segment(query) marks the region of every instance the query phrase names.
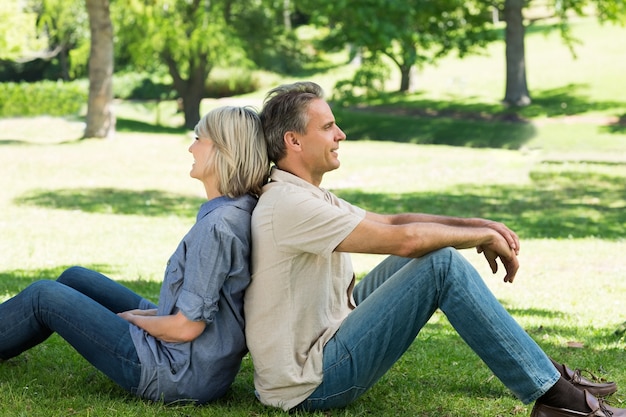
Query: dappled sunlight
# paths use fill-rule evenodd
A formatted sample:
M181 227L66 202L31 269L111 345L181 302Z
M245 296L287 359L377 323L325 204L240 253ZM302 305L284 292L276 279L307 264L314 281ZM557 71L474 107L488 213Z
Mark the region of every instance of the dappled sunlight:
M592 100L587 92L589 89L589 85L579 83L565 85L561 87L543 90L537 90L533 92L533 99L532 104L522 110L522 114L526 117L547 117L551 118L576 115L592 112L604 112L612 110L620 111L626 109L626 101L607 101ZM601 120L594 120L603 124L608 124L606 123L615 121L605 117Z
M466 113L453 110L448 111L438 110L432 110L437 114L431 115L424 109L391 108L387 107L383 108L375 107L356 110L342 109L335 110L336 118L350 140L371 140L421 144L432 144L479 148L518 149L535 136L536 130L533 124L520 120L509 120L505 117L498 119L482 117L478 113L474 118L472 113Z
M199 207L206 199L176 194L161 190L144 190L140 191L111 188L96 188L57 189L53 190L32 190L14 199L17 205L31 205L49 208L68 210L77 210L90 213L99 213L148 216L171 216L194 217Z
M21 291L33 282L44 279L51 280L56 280L62 272L74 265L57 265L49 268L25 269L19 269L4 271L0 271L0 302L4 302L9 298ZM137 279L133 280L116 280L121 284L148 299L154 301L158 300L161 285L161 281L154 281L142 279ZM80 266L94 270L108 276L118 274L122 268L107 264L89 264Z
M436 191L387 193L383 192L368 192L361 189L335 189L338 196L367 210L381 213L422 212L464 217L481 217L504 222L523 238L573 238L596 237L611 240L626 238L626 165L609 164L605 167L597 163L561 164L538 164L530 173L531 183L518 185L505 184L501 185L460 184Z

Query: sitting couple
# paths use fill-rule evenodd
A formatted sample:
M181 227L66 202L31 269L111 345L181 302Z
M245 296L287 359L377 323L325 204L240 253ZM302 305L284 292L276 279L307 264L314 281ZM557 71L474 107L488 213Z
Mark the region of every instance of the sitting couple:
M519 238L502 223L476 218L461 218L411 213L388 215L372 213L352 205L319 186L324 174L339 167L338 150L346 136L338 126L318 84L303 82L278 87L269 93L259 116L248 108L226 107L210 111L195 128L196 139L189 149L195 161L190 174L204 184L208 201L200 208L197 220L169 260L157 306L96 272L75 267L64 272L56 281L38 281L0 306L0 359L13 357L57 332L83 356L122 387L143 398L168 402L183 400L206 403L223 395L234 379L247 347L252 355L256 393L261 403L291 411L311 411L345 407L367 391L401 357L436 310L441 309L457 332L497 376L524 404L535 402L531 416L626 416L626 409L613 408L599 398L617 391L616 384L591 381L549 358L497 301L476 271L456 250L474 248L483 253L494 274L502 263L506 282L513 282L518 268ZM355 282L350 256L352 252L390 255L359 282Z

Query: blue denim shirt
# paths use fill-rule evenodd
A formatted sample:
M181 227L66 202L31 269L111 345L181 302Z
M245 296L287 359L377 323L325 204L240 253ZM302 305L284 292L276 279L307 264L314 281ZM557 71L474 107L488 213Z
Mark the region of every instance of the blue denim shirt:
M166 342L153 337L140 328L131 324L130 330L142 366L141 377L137 393L141 397L157 401L167 402L186 400L203 403L216 399L224 394L232 383L240 367L242 358L247 351L244 333L243 294L250 281L250 216L257 201L254 197L248 195L237 198L219 197L202 204L196 222L184 238L168 261L157 307L157 315L170 315L181 311L189 320L206 322L206 328L200 336L191 342L179 343ZM154 304L144 299L140 308L155 308Z

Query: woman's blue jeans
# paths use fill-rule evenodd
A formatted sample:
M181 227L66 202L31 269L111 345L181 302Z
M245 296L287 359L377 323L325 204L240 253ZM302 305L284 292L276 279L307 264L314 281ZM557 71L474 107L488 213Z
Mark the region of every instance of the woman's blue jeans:
M119 385L130 392L135 392L140 379L141 365L129 332L129 323L115 314L122 311L138 308L141 297L123 286L99 273L80 267L72 267L62 273L57 281L43 280L35 282L12 298L0 305L0 358L7 359L15 356L47 339L55 331L87 360Z
M371 387L400 357L409 347L421 329L437 309L441 309L457 332L504 384L525 404L537 399L556 383L560 375L548 357L507 312L487 287L475 269L453 248L444 248L418 259L388 257L359 282L353 291L357 307L344 321L332 339L325 345L323 360L323 382L297 409L312 411L343 407L351 403Z

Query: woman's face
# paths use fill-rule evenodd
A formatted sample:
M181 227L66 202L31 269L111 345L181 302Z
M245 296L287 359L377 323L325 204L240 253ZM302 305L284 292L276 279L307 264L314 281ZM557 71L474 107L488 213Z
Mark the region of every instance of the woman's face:
M213 176L214 169L210 164L210 159L214 151L214 144L212 140L208 138L201 138L196 136L188 151L193 155L194 161L190 172L190 176L204 182Z

